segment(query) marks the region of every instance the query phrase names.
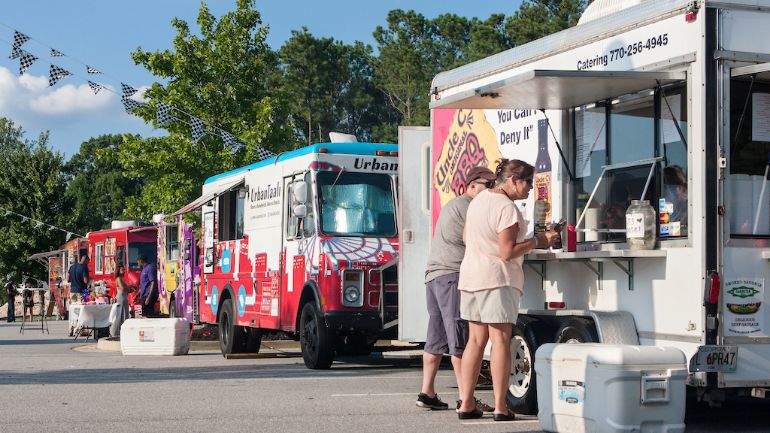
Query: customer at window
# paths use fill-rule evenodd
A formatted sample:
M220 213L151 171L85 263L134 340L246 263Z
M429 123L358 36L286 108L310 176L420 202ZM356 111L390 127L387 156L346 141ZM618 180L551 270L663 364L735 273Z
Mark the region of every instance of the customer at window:
M517 318L519 301L524 289L523 255L536 247L550 246L558 236L553 230L539 234L537 238L525 239L527 223L513 201L527 198L532 188L534 168L524 161L503 159L499 162L496 170L497 180L494 188L480 192L469 205L466 219L465 232L466 251L461 265L458 287L461 292L460 316L469 322L469 339L462 358L461 373L461 406L457 413L460 419L480 418L484 413L475 405L474 391L479 373L484 350L488 340L492 341L491 367L495 408L494 421L514 421L515 416L507 407L506 397L508 389L511 363L510 346L512 327Z
M673 211L669 216L670 222L680 222L684 228L687 224L687 198L688 192L686 175L681 167L677 165L671 165L663 169L663 177L664 189L663 194L667 203L673 203Z
M110 337L119 337L122 323L129 318L129 312L128 293L130 289L123 280L125 269L123 265L119 264L116 269L115 273L116 295L116 303L117 313L110 327Z

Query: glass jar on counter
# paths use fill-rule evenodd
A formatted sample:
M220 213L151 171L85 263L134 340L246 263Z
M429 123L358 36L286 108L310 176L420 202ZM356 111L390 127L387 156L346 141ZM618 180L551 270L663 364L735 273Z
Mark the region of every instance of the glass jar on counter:
M658 216L648 200L632 200L631 204L626 212L626 236L628 245L631 250L647 250L654 249L656 241L656 221Z

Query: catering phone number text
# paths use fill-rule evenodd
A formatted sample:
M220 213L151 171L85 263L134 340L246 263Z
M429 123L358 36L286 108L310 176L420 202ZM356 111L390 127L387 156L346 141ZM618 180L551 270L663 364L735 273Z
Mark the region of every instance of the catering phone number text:
M624 58L629 57L664 46L668 45L669 41L668 32L657 36L650 37L645 41L641 41L625 45L585 59L578 60L577 65L577 70L585 70L597 67L605 67L610 63L617 61Z

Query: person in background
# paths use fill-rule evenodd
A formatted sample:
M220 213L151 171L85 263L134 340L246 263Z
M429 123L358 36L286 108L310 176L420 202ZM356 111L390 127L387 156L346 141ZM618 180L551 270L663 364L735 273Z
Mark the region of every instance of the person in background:
M31 289L33 285L32 280L28 277L24 277L23 290L22 300L23 308L23 320L27 320L26 319L28 311L30 322L33 318L34 304L34 293Z
M688 194L687 177L682 168L676 165L664 167L663 174L663 179L664 189L663 194L667 203L673 203L673 212L669 216L670 222L680 222L683 228L683 234L686 234L687 220L687 198Z
M80 294L82 297L82 302L85 303L90 300L90 293L88 287L90 279L89 281L88 263L89 259L87 255L83 254L80 258L79 262L72 265L68 271L68 281L70 284L70 292Z
M519 301L524 289L523 255L536 247L549 247L557 238L558 234L552 230L540 233L536 238L526 239L527 223L513 201L527 199L532 188L534 168L524 161L502 159L496 168L497 184L494 188L480 192L468 207L464 237L466 244L465 254L461 266L458 286L461 298L460 309L462 318L469 321L469 339L462 361L461 406L458 412L459 419L471 419L483 417L483 413L476 404L473 396L481 365L484 350L488 340L492 340L491 368L495 406L493 420L498 421L512 421L516 416L508 409L506 398L509 386L511 359L510 345L513 325L517 319Z
M15 305L16 289L13 283L13 274L9 273L6 278L6 282L4 288L6 292L7 298L7 323L15 322Z
M142 308L142 315L146 317L156 317L155 306L158 299L157 270L155 264L148 263L146 256L139 256L137 262L141 269L140 280L140 300Z
M448 409L448 404L441 400L435 390L435 378L444 354L449 354L459 389L460 385L461 359L468 337L468 324L460 318L460 296L457 286L461 262L465 253L465 244L462 237L467 209L473 198L482 191L492 186L495 179L494 172L484 167L472 167L466 175L466 188L464 193L443 206L435 228L425 276L429 318L427 336L423 356L423 378L421 391L418 395L417 406L434 410ZM475 403L491 411L492 407L480 402ZM456 405L459 409L459 399Z
M123 265L119 264L116 268L115 274L116 296L117 314L110 327L110 337L120 337L120 328L124 321L130 317L129 312L128 293L130 289L123 280L125 269Z

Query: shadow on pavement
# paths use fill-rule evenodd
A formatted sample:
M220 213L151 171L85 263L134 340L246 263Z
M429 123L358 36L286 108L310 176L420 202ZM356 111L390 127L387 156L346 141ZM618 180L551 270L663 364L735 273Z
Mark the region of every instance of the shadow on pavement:
M698 432L718 432L733 431L767 433L770 429L770 401L751 398L731 399L720 408L709 408L705 405L688 403L685 421L687 425L697 425Z
M65 339L14 339L10 340L6 339L0 339L0 346L23 345L38 345L61 344L73 344L74 342L71 338Z
M391 362L383 365L335 365L329 370L309 370L301 363L289 365L248 365L165 368L134 368L72 369L28 372L0 370L0 383L7 385L46 384L100 384L123 383L143 383L159 381L180 380L188 381L205 380L282 379L289 378L310 379L342 377L355 377L365 374L381 373L385 379L388 373L398 373L392 369L400 366Z

